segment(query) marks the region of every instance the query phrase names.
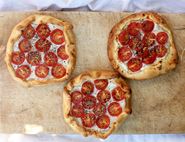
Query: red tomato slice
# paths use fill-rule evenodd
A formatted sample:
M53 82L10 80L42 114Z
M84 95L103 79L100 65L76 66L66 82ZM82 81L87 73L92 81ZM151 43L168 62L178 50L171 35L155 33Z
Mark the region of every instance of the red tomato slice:
M96 121L96 125L101 129L105 129L109 127L110 123L110 119L109 116L105 115L101 115L103 116L98 117Z
M102 90L98 92L97 97L98 101L102 103L105 103L109 101L111 97L110 92L106 90Z
M81 118L83 126L87 127L91 128L90 127L94 126L96 122L96 118L95 114L91 113L85 113L87 114L83 114Z
M115 102L112 102L108 107L108 111L110 115L114 116L118 116L122 113L122 109L119 103Z
M37 40L37 42L35 44L36 49L41 52L46 52L50 49L51 43L49 40L45 39L41 39Z
M129 35L127 30L123 30L118 36L118 39L121 44L124 45L128 44L129 40Z
M71 101L75 104L80 104L82 102L83 98L83 94L79 91L75 91L71 93Z
M84 108L80 105L75 104L75 106L74 104L70 111L70 115L74 117L78 117L76 118L82 117L82 116L84 113Z
M55 44L62 44L65 40L64 36L63 31L59 29L56 29L52 31L50 37L51 41Z
M57 55L53 52L47 52L44 57L44 59L45 63L49 66L55 66L57 64L58 60Z
M29 24L22 32L22 36L26 39L30 39L34 37L35 33L35 29Z
M142 44L140 39L136 37L132 38L128 41L130 42L128 43L130 48L135 50L139 47L142 45L140 44Z
M91 109L95 107L96 103L96 98L93 96L87 95L87 96L83 98L82 103L83 107L87 109Z
M29 66L27 65L22 65L17 68L15 73L17 77L18 77L24 80L30 76L31 72L31 70Z
M94 112L96 116L100 116L106 113L106 106L104 104L100 103L96 104L96 105L93 110L93 112Z
M137 56L141 58L144 58L148 56L149 55L149 51L148 47L145 47L141 48L141 49L137 51Z
M133 72L139 71L140 70L142 66L142 63L141 59L137 58L132 58L132 59L128 61L127 65L129 70L131 70Z
M49 68L45 65L40 65L36 67L35 72L36 76L40 78L44 78L48 75L49 71Z
M30 40L24 39L20 41L18 46L20 50L20 51L25 52L26 52L30 51L32 47L30 42L28 41Z
M159 44L165 44L167 42L168 38L168 36L166 32L160 32L158 33L157 34L156 39Z
M57 55L63 60L65 60L69 58L69 57L66 52L65 49L65 45L64 47L63 45L59 47L57 51Z
M139 30L141 29L141 24L136 22L133 22L129 24L128 27L128 33L133 36L136 36L141 33L140 32Z
M147 33L151 32L154 28L154 22L149 20L145 20L142 24L142 28L143 32Z
M114 100L119 101L123 100L124 98L125 100L125 93L121 87L117 87L112 90L112 95L114 99Z
M51 74L56 78L61 78L65 76L66 72L66 70L63 66L63 65L60 64L56 64L56 65L52 67Z
M107 87L108 83L108 80L106 79L98 79L94 81L95 85L95 87L99 90L103 90Z
M27 57L27 62L32 65L35 66L40 64L41 60L41 56L39 52L37 51L30 51L27 56L26 59Z
M167 52L167 48L163 45L158 45L154 47L157 55L157 57L161 57L165 56L165 55Z
M87 95L91 94L94 90L94 86L92 82L88 81L87 81L85 82L84 82L82 86L81 91L83 94Z
M156 37L154 33L146 33L143 38L142 43L143 41L144 46L149 47L154 45L155 43L156 38L155 40Z
M154 50L150 50L149 53L149 55L147 57L143 58L143 63L148 64L152 64L156 59L156 52Z
M47 38L50 34L50 30L47 24L39 24L36 29L36 31L39 37L43 39Z
M11 58L12 63L17 64L15 65L19 65L23 63L25 59L25 54L23 52L15 51L17 52L13 52Z
M120 61L124 62L130 59L132 55L132 53L130 49L126 47L121 47L123 48L120 48L118 52L118 56L119 60L122 60Z

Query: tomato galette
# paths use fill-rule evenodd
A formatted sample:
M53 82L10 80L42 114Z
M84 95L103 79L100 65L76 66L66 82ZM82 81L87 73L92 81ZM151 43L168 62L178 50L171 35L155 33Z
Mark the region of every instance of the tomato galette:
M67 123L75 130L85 136L92 135L97 136L95 137L105 138L109 135L117 128L119 123L124 120L131 112L131 106L130 101L131 95L131 91L128 85L117 73L110 71L90 71L81 74L73 79L64 87L63 98L63 105L64 117Z
M22 83L27 86L37 85L66 80L69 76L74 68L75 64L76 55L75 46L75 41L73 31L72 32L73 27L70 23L65 21L59 20L53 17L44 15L32 15L25 19L15 26L9 38L7 45L6 55L5 60L7 64L9 70L14 79Z
M110 61L113 66L119 73L128 78L141 80L142 79L146 79L154 77L164 73L175 68L177 63L177 52L174 43L171 31L165 20L157 14L152 12L147 12L143 13L139 13L133 14L123 19L117 24L113 28L110 33L108 41L108 56Z

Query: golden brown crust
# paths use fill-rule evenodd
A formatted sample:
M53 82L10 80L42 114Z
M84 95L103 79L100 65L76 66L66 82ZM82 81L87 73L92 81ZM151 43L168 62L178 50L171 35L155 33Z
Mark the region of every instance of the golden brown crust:
M14 79L15 80L21 83L25 86L29 86L28 87L35 85L39 85L51 83L56 82L60 82L66 80L70 75L74 69L76 61L76 48L75 37L73 31L73 27L71 24L71 23L57 19L51 16L45 15L39 15L35 14L37 15L32 15L22 21L16 25L13 29L8 41L7 46L5 60L6 63L9 71L12 76ZM21 34L21 30L22 30L28 25L32 23L33 22L35 22L37 24L44 23L48 23L55 24L61 26L65 27L64 28L65 46L66 52L69 56L69 64L67 68L66 69L66 75L63 77L59 79L54 78L46 80L23 80L17 77L16 78L15 72L11 64L11 54L13 50L13 46L16 41L20 38Z
M93 135L96 137L102 138L104 139L108 137L118 126L122 121L124 121L131 112L131 90L127 83L120 77L118 73L111 71L87 71L79 75L73 79L64 87L63 96L63 108L64 118L67 123L76 131L84 135L85 136ZM110 79L112 78L116 78L115 82L123 88L127 92L126 95L126 104L125 108L121 114L118 118L117 121L114 122L109 130L104 133L96 131L91 129L91 130L79 125L73 117L69 115L71 102L70 92L74 86L78 84L82 84L82 82L88 79Z
M132 79L140 80L152 78L161 74L163 74L175 68L177 63L177 52L175 47L172 33L169 27L164 19L156 13L152 12L141 12L143 13L139 13L133 14L123 19L113 27L109 35L108 44L108 56L111 63L115 70L116 69L122 75L125 77ZM170 44L169 49L167 55L163 58L159 59L158 61L154 63L135 73L130 71L125 70L119 66L119 62L117 57L117 53L116 38L118 34L119 34L123 27L125 25L133 20L139 20L145 18L148 17L153 20L153 21L159 25L168 33L169 37L169 42Z

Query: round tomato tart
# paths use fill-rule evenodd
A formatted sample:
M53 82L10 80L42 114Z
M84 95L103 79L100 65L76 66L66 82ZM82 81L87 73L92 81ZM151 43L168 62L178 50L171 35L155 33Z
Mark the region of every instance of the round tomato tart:
M108 44L108 56L111 63L114 68L121 74L125 77L138 80L147 79L163 74L175 68L177 63L177 52L174 43L172 33L169 27L166 22L161 16L156 13L150 12L145 12L141 13L137 13L124 18L118 23L113 27L109 35Z
M131 90L127 83L115 72L109 71L88 71L79 75L73 79L64 87L63 96L63 107L64 117L67 123L75 130L85 136L93 135L97 137L105 139L115 130L122 121L124 121L131 112Z
M5 60L9 71L15 80L27 86L46 84L53 82L63 81L67 79L73 70L75 65L76 59L76 55L75 38L73 32L73 27L71 23L57 19L53 17L45 15L32 15L27 18L16 25L12 31L7 44L6 55Z

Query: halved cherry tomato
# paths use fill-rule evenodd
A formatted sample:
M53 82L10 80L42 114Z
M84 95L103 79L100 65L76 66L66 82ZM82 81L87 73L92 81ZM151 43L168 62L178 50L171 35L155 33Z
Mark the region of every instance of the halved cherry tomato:
M95 87L99 90L103 90L107 87L108 83L108 80L106 79L97 79L93 82L95 83Z
M84 115L84 110L83 106L75 104L75 106L74 104L70 111L70 115L78 118L81 117L82 117L83 113Z
M140 44L142 44L140 39L136 37L132 38L128 41L130 42L128 43L130 48L135 50L136 49L142 45Z
M28 41L30 40L24 39L20 41L18 46L20 50L20 51L25 52L26 52L30 51L32 47L30 42Z
M92 82L88 81L87 81L83 83L82 86L81 91L84 95L88 95L92 93L94 90L94 86Z
M124 62L130 59L132 55L132 54L131 50L127 47L123 47L119 49L118 51L118 55L119 61L120 59L123 63Z
M64 47L63 45L59 47L57 51L57 55L62 59L65 60L69 58L69 57L66 52L65 49L65 45Z
M22 52L16 51L12 53L11 59L12 63L17 64L15 65L19 65L23 63L25 59L25 54Z
M154 33L146 33L143 38L142 41L144 45L144 46L149 47L155 44L155 42L156 38L155 40L156 37Z
M44 78L48 75L49 71L49 69L46 65L42 64L42 65L37 66L35 70L35 72L36 76L40 78Z
M167 52L167 48L163 45L158 45L154 47L157 55L157 57L161 57L165 56L165 55Z
M57 56L54 52L50 52L50 51L46 53L44 57L44 59L45 63L49 66L55 66L57 64L58 60Z
M158 33L157 34L156 39L159 44L165 44L167 42L168 38L168 36L166 32L160 32Z
M141 59L137 58L133 58L129 60L127 64L129 70L131 70L133 72L139 71L140 70L142 66L142 63Z
M133 36L137 36L140 32L139 31L141 28L141 24L136 22L133 22L129 24L127 28L128 28L128 33Z
M94 112L96 116L100 116L106 113L106 106L104 104L100 103L96 104L96 105L93 110L93 112Z
M51 41L55 44L61 44L65 41L63 31L59 29L56 29L52 31L50 37Z
M119 103L115 102L112 102L108 107L108 111L111 116L118 116L122 113L122 109Z
M152 64L156 59L156 52L154 50L150 50L149 53L149 55L144 58L143 59L143 63L148 64Z
M83 114L81 118L83 126L87 127L91 127L95 125L96 121L96 117L95 114L91 113L85 113L87 114Z
M56 64L56 65L52 67L51 74L56 78L61 78L66 74L66 70L63 66L62 64Z
M98 101L102 103L105 103L109 101L111 97L110 92L107 90L102 90L98 92L97 97Z
M151 32L154 28L154 22L149 20L145 20L142 24L142 28L143 32L147 33Z
M35 44L36 49L41 52L46 52L50 49L51 43L49 40L45 39L41 39L37 40L37 42Z
M120 42L122 45L126 45L129 41L129 35L127 30L123 30L118 36L119 43Z
M149 55L149 51L148 47L145 47L141 48L141 49L137 51L137 56L141 58L144 58L148 56Z
M110 119L109 116L105 115L101 115L103 116L98 117L96 121L96 125L101 129L105 129L109 127L110 123Z
M123 100L124 98L125 100L125 95L126 91L125 93L122 88L118 86L119 87L114 88L112 91L112 95L114 99L114 100L119 101Z
M47 24L39 24L36 29L36 31L39 37L43 39L47 38L50 34L50 30Z
M83 98L83 94L79 91L75 91L73 92L72 92L70 96L71 96L71 101L75 104L80 104L82 102Z
M96 103L96 98L94 96L88 95L87 96L83 98L82 103L83 107L87 109L91 109L95 107Z
M22 36L27 39L29 39L33 38L35 34L35 29L32 27L33 26L29 24L22 32Z
M30 76L31 72L31 70L29 66L27 65L22 65L17 68L15 74L16 72L16 76L24 80Z
M26 58L28 63L34 66L39 65L41 61L41 56L39 52L37 51L30 51L27 56Z

